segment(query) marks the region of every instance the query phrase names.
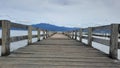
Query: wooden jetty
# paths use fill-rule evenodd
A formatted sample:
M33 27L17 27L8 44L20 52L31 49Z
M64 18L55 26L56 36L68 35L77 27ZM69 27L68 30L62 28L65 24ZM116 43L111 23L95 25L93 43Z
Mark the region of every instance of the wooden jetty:
M116 47L118 50L119 43L118 41L116 42L118 35L117 37L113 35L117 35L119 32L118 33L116 29L116 25L112 25L112 35L110 39L113 39L114 37L114 40L110 40L110 53L109 55L102 52L92 47L92 41L108 44L108 40L103 39L93 38L92 35L93 28L91 29L90 27L88 30L88 37L83 36L82 34L83 29L80 30L70 31L62 33L57 33L55 32L51 33L45 30L43 30L43 35L40 35L40 31L38 28L34 30L36 30L38 31L38 35L32 35L32 29L33 29L30 25L29 27L24 25L28 31L28 36L10 37L9 32L8 34L10 26L4 26L9 24L8 23L6 24L4 23L9 22L4 20L5 21L0 21L2 22L3 34L4 34L1 40L2 50L2 57L0 57L0 68L120 68L120 63L118 59L116 57L117 53L115 49ZM9 48L10 42L14 42L16 41L23 40L24 39L28 39L28 46L20 48L10 53ZM76 41L77 37L88 39L88 43L87 45L83 43L82 44L82 39ZM38 41L34 43L32 43L32 38L33 38L36 37L38 38ZM22 27L23 29L23 25L19 26L20 24L15 24L18 25L17 27L21 28ZM43 36L44 40L40 40L40 37ZM102 42L98 40L103 40L106 42ZM13 22L11 26L15 25ZM113 30L117 32L117 33L114 33ZM8 30L7 34L4 33ZM101 28L99 27L95 28L97 29ZM79 31L79 36L78 34ZM17 26L13 26L15 27ZM102 27L103 29L103 26ZM115 46L112 46L113 45Z

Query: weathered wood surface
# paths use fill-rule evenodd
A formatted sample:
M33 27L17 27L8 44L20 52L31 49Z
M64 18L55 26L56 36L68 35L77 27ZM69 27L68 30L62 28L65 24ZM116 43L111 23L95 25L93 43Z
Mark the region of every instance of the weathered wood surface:
M109 56L91 47L83 45L83 44L74 40L69 39L68 37L61 34L56 34L51 37L45 40L43 40L39 42L34 43L30 45L19 49L15 51L10 55L6 57L0 57L0 68L120 68L120 64L119 61L114 60L108 57Z
M23 35L25 36L15 36L10 38L10 42L15 42L28 39L28 35ZM41 34L43 35L37 36L39 35L32 35L32 39L33 38L39 37L37 38L42 37L46 35ZM2 39L0 39L0 47L2 43ZM39 40L38 39L38 41L39 41Z
M6 56L10 54L10 45L9 47L10 43L10 23L9 22L11 21L7 21L6 20L2 21L2 41L1 54L2 56Z
M118 54L118 49L117 51L118 47L118 37L119 31L118 33L119 27L119 25L117 24L112 24L111 27L112 30L111 31L110 46L110 49L109 54L110 52L110 57L115 58L117 58Z
M103 29L111 29L111 26L109 25L103 25L105 26L101 26L93 27L93 30L100 29L100 30Z
M95 42L105 45L110 46L110 40L97 38L93 37L93 40L91 41Z

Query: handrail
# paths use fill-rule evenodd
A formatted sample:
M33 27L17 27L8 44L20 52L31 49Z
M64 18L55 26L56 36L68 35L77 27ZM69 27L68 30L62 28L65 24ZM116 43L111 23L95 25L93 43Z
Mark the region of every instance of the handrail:
M79 41L83 43L82 40L83 39L87 39L88 41L87 45L91 46L92 48L92 42L95 42L109 46L110 46L109 52L109 56L114 59L117 59L117 54L118 56L117 50L120 49L120 42L118 40L120 37L119 38L120 30L120 24L110 24L112 25L99 26L95 27L81 28L78 30L77 30L66 32L63 33L65 34L69 37L73 39L77 40L77 37L79 37ZM101 29L102 30L107 30L108 31L109 30L108 34L109 32L109 35L100 35L96 34L96 30L98 30L99 33ZM96 38L95 36L100 37L106 37L110 39L108 39ZM83 32L87 32L84 34L83 33ZM84 35L88 35L86 36L82 36ZM102 32L105 33L105 32L106 31Z
M38 37L37 38L37 40L40 41L40 37L44 37L42 38L45 39L53 35L54 33L55 32L50 33L50 31L38 28L33 27L29 25L26 25L14 23L10 21L6 20L0 20L0 26L2 29L1 28L2 32L2 38L0 40L0 45L2 46L2 50L1 53L2 51L2 56L6 56L10 54L10 43L13 42L19 41L22 40L28 39L28 44L31 44L32 42L32 38ZM10 29L13 28L18 28L28 31L28 35L20 36L10 37L10 31L11 33ZM37 31L37 35L32 35L32 31L34 31L32 30ZM40 33L42 30L43 34L41 35Z

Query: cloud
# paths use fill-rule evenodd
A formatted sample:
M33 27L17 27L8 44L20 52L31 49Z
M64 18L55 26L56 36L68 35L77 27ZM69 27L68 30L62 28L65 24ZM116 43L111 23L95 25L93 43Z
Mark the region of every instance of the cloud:
M120 9L120 0L0 0L0 7L1 11L0 12L2 16L0 16L1 20L3 18L9 19L13 21L23 21L18 23L27 24L31 24L35 23L46 22L57 25L67 26L71 26L76 27L74 26L80 27L97 26L99 25L110 24L114 22L120 22L120 13L119 15ZM27 22L29 21L31 23L26 23L27 20ZM6 17L9 16L13 18ZM8 16L3 16L3 15L7 15Z
M70 0L52 0L51 3L59 5L64 6L74 5L75 3L74 4L73 0L72 1Z

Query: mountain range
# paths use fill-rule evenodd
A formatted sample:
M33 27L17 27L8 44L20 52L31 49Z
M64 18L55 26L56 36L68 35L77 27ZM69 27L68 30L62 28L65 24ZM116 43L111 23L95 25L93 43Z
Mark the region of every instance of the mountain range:
M69 28L71 27L58 26L50 24L45 23L42 23L38 24L34 24L31 26L35 27L47 30L52 31L69 31L78 29L80 28Z

